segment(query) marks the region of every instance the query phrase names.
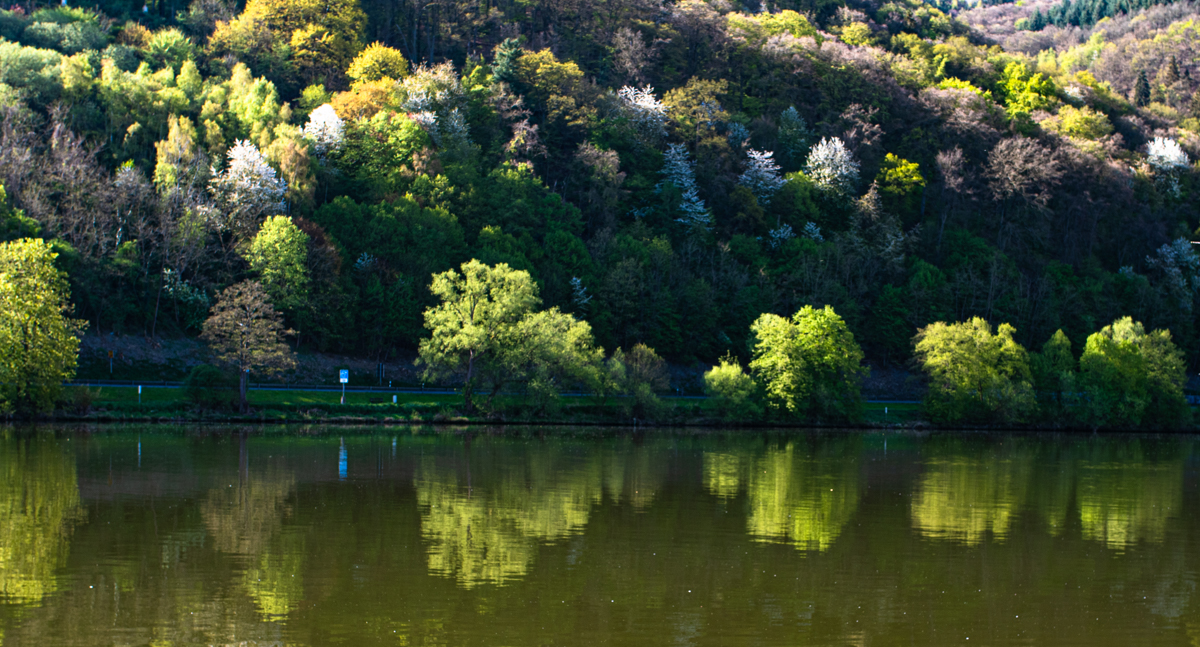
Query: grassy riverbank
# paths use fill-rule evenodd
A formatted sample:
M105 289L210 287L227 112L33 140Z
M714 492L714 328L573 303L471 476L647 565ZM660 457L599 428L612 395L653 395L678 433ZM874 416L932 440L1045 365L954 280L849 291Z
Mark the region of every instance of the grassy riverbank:
M627 399L589 396L561 397L550 410L536 410L519 396L498 396L491 414L464 415L463 397L458 394L382 392L346 392L344 404L340 391L292 390L251 390L248 395L250 411L242 415L232 406L201 407L187 399L185 390L178 388L145 386L139 396L137 387L115 386L87 387L76 386L65 389L65 405L56 413L55 418L73 420L175 420L280 422L347 421L367 423L518 422L577 424L631 424L712 425L731 424L712 400L705 398L662 398L652 415L638 414ZM866 403L861 423L870 426L912 425L921 421L920 405L913 403Z

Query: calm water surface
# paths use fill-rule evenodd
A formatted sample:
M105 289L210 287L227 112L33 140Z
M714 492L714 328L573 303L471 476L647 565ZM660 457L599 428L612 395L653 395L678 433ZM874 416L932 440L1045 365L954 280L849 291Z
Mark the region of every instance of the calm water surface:
M645 435L507 430L501 435L310 428L293 433L189 427L0 429L0 645L23 645L1009 645L1200 645L1200 532L1196 437L814 433Z

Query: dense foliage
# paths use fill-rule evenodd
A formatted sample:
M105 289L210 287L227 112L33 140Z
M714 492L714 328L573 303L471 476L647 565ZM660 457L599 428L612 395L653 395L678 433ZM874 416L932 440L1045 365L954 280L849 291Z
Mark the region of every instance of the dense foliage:
M19 211L0 209L0 233L9 238L38 234L54 242L78 312L95 330L196 335L223 288L254 279L298 335L298 347L389 359L430 346L447 293L433 279L469 261L525 274L547 314L537 330L586 332L597 348L628 353L639 344L674 363L709 363L726 354L762 365L763 313L835 312L840 331L874 364L902 364L913 358L912 335L938 321L1008 322L1012 342L1031 347L1058 331L1082 341L1104 323L1128 316L1169 334L1191 366L1200 361L1200 259L1187 240L1200 223L1194 162L1200 152L1196 30L1185 4L1147 8L1140 26L1118 17L1101 30L1055 39L1059 27L1016 33L1015 20L1033 16L1034 5L964 8L916 2L788 0L779 3L635 0L495 4L292 0L194 0L184 11L102 0L78 7L22 5L0 12L0 182ZM822 407L774 389L758 370L773 410L806 414ZM536 372L533 355L503 366L532 388L568 378ZM738 403L746 388L727 362L712 384ZM616 389L612 370L601 367L584 376L600 389ZM978 25L1003 16L1007 31ZM855 407L838 405L824 413L849 416ZM1141 6L1108 2L1114 13Z
M78 341L76 334L82 322L70 319L66 277L53 265L56 255L43 240L22 239L0 244L0 412L8 414L15 412L28 413L50 410L61 392L63 382L75 376Z

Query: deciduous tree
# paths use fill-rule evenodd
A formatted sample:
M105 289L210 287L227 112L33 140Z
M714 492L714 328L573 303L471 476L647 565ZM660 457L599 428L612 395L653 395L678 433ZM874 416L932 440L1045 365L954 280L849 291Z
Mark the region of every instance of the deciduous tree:
M763 388L769 407L800 417L811 415L820 418L847 419L856 417L861 411L861 380L868 370L862 366L863 353L843 320L828 306L818 310L810 306L805 306L790 319L771 314L763 314L750 327L753 336L751 370Z
M217 360L238 370L240 375L239 390L240 410L246 411L248 378L252 371L270 375L293 368L295 364L294 355L283 339L290 332L284 329L281 316L272 305L268 295L259 283L254 281L243 281L224 290L212 310L212 314L204 323L201 337L208 345Z
M922 328L914 338L916 360L930 379L924 407L934 421L945 423L984 422L1016 422L1026 419L1032 412L1034 405L1028 356L1024 348L1013 339L1015 328L1008 324L1001 324L993 335L991 324L981 318L975 317L966 322L949 324L936 322Z
M0 244L0 412L29 414L51 410L62 389L62 383L75 375L79 343L78 335L85 323L70 318L69 291L66 275L54 266L56 255L42 239L21 239Z

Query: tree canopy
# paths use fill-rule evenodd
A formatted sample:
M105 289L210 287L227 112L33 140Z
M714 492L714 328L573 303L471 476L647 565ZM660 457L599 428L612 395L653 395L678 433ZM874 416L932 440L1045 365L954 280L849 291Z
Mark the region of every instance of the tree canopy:
M80 334L86 322L71 319L70 296L66 273L55 267L57 255L49 244L40 239L25 238L0 244L0 412L7 414L45 412L51 410L62 391L62 383L75 377Z

